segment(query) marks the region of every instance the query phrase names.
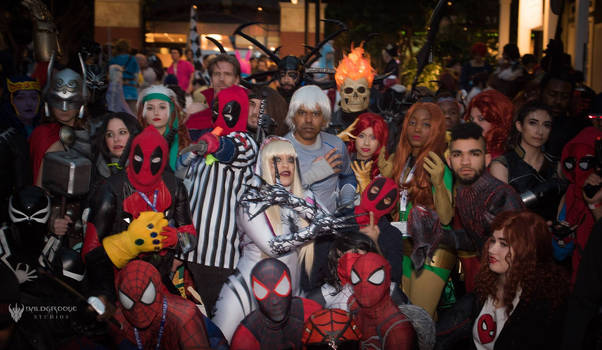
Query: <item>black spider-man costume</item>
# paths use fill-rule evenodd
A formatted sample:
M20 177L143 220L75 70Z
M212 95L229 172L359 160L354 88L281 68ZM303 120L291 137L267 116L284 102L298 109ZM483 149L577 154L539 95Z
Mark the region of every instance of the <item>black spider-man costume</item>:
M104 295L114 300L113 265L119 268L138 255L132 252L149 252L139 255L143 259L152 263L160 272L166 287L178 294L169 278L174 254L181 252L194 246L195 231L191 218L187 194L183 185L171 171L164 171L168 160L168 149L166 141L153 126L149 126L141 133L133 139L130 150L129 163L126 171L111 176L98 192L98 196L92 202L82 254L86 262L90 279L96 295ZM149 233L147 239L139 238L132 242L127 242L123 235L130 225L139 219L141 213L153 211L164 215L168 226L151 228L152 224L148 222ZM119 251L125 243L131 244L134 249Z
M320 305L311 300L291 296L292 289L289 269L285 264L275 258L267 258L257 263L251 272L251 281L253 293L258 304L258 309L249 314L240 324L233 336L231 344L231 350L242 349L246 350L257 349L275 350L280 349L302 349L302 339L304 324L312 313L321 309Z
M150 264L141 260L132 260L119 273L117 277L118 301L115 318L121 325L121 330L112 329L141 349L210 349L203 320L199 311L195 304L178 296L172 294L167 291L162 283L160 273Z
M367 253L358 258L352 267L350 280L355 294L350 297L348 302L350 311L359 327L362 335L362 348L387 349L413 349L415 344L415 332L410 320L401 312L392 300L389 294L390 288L390 266L384 257L375 253Z

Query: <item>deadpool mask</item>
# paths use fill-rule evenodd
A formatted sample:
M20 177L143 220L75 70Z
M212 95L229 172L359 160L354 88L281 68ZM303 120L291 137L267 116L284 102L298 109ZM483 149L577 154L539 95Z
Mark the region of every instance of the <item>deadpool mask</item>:
M119 271L117 284L119 303L125 318L135 327L141 329L147 328L156 317L161 317L163 296L161 292L162 285L160 275L156 268L149 263L142 260L132 260L123 269Z
M220 91L213 101L212 112L212 119L215 127L221 127L224 135L234 131L238 131L242 132L246 131L249 107L248 96L243 88L237 86L233 86Z
M356 215L362 214L366 214L355 218L359 225L368 225L370 220L369 216L369 212L373 212L375 225L379 221L381 217L391 212L394 206L397 202L399 198L399 189L394 180L384 177L376 177L366 188L362 194L360 205L354 209Z
M136 190L143 192L149 192L156 188L161 180L162 174L168 159L168 150L167 143L164 137L158 132L154 126L148 126L138 135L132 140L129 157L129 165L127 169L127 175L129 180Z
M375 253L370 252L363 255L357 259L352 268L350 276L350 280L353 287L354 295L359 305L364 308L369 308L375 306L385 297L389 295L390 287L390 266L386 259L380 255Z
M290 274L288 267L280 261L274 258L266 258L257 263L251 272L251 281L253 293L259 306L260 311L269 319L274 322L279 323L287 319L292 299L291 293L292 289Z
M596 162L594 145L597 137L602 137L602 132L593 127L589 127L582 130L577 136L567 143L563 149L561 158L562 162L562 169L565 176L570 182L575 184L578 188L582 188L586 179L594 170Z

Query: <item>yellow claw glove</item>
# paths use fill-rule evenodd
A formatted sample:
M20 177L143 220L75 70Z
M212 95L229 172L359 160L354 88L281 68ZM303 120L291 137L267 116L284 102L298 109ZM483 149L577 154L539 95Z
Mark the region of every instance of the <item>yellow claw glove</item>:
M141 212L138 218L132 221L126 231L107 237L102 241L103 246L110 259L117 268L123 268L128 262L144 252L152 252L161 250L163 245L162 242L167 237L161 234L164 227L168 226L168 221L164 217L163 213L159 212L148 211L146 212Z
M337 135L342 141L346 143L350 141L351 139L355 139L357 137L350 133L355 127L359 119L360 118L356 118L354 122L348 127Z
M431 151L424 159L423 167L430 175L432 185L436 187L443 185L443 181L445 169L445 165L439 156L435 153Z
M355 161L351 163L351 167L355 174L356 178L358 182L358 191L360 195L369 184L371 180L371 175L373 160L367 162L359 161Z
M393 164L394 154L391 154L388 160L385 156L385 153L384 146L383 146L378 157L377 164L379 168L380 173L382 176L392 178L393 174Z

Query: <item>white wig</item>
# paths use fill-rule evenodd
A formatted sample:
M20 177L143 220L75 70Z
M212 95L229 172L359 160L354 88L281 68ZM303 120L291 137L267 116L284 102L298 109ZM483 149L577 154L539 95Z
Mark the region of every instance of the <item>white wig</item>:
M138 108L140 109L144 100L147 95L154 94L159 94L167 96L174 104L180 107L175 92L163 85L153 85L140 92L137 103Z
M317 106L321 109L323 115L324 121L323 129L327 127L330 122L331 116L331 107L329 98L324 91L315 85L307 85L298 89L292 96L286 118L286 122L290 129L294 131L295 127L293 119L298 109L302 107L313 111L317 104Z

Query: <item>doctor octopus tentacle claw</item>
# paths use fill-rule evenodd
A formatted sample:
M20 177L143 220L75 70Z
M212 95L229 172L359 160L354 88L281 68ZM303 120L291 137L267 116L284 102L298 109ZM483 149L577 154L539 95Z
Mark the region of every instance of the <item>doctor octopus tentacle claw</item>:
M253 180L260 182L257 186L249 185L245 193L242 198L240 205L246 210L248 215L252 218L260 214L270 206L275 205L290 208L304 218L309 221L309 225L303 229L292 231L287 234L273 237L269 242L270 247L273 253L278 254L283 254L306 242L319 236L358 226L357 224L350 224L348 221L356 216L335 217L314 203L310 203L304 199L295 196L286 190L286 188L279 184L271 185L257 177Z

